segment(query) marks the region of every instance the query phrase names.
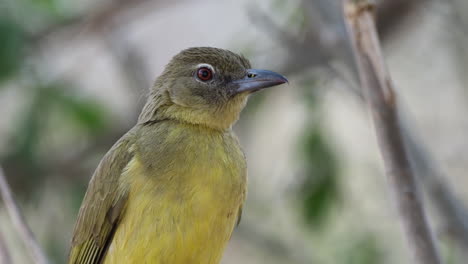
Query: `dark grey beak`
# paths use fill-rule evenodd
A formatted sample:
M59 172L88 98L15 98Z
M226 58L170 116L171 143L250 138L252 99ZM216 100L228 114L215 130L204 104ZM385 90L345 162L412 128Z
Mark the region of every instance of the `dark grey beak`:
M248 69L246 77L242 79L234 81L233 82L236 86L235 94L236 93L248 92L252 93L260 90L266 88L271 87L285 83L288 83L288 80L283 76L277 73L271 71L265 70L252 69Z

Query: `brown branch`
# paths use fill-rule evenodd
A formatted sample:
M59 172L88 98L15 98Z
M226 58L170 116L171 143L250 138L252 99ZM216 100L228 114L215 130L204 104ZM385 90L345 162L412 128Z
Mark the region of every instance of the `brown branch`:
M0 192L4 202L6 208L10 216L12 222L17 231L24 243L28 249L31 256L36 264L46 264L51 262L47 258L43 251L37 242L35 237L31 230L27 224L23 215L20 210L18 205L14 199L13 195L10 188L8 184L2 168L0 166Z
M402 132L398 121L396 98L391 80L382 57L379 40L377 35L373 13L374 5L365 0L343 0L343 8L347 28L359 74L359 78L372 114L375 128L388 179L389 184L393 192L393 197L398 208L400 217L410 250L416 263L423 264L440 264L440 258L436 249L423 208L423 204L417 189L416 182L405 147Z

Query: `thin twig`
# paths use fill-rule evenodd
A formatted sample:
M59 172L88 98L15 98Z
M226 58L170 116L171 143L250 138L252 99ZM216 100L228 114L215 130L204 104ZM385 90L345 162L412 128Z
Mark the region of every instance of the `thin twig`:
M31 230L27 224L23 215L20 210L18 205L15 200L5 177L2 167L0 165L0 192L7 210L10 216L12 222L18 233L23 241L36 264L46 264L51 262L47 258L43 251L37 242L34 235Z
M417 189L416 181L405 147L397 112L397 100L390 77L381 54L380 45L376 30L373 12L374 5L365 0L343 0L343 6L349 38L351 39L353 51L358 69L360 81L371 111L379 144L387 174L389 184L393 192L393 197L399 210L400 217L410 250L416 263L423 264L440 264L440 258L435 246L424 211L423 204Z
M12 263L11 257L4 239L3 238L2 234L0 232L0 264L7 264Z

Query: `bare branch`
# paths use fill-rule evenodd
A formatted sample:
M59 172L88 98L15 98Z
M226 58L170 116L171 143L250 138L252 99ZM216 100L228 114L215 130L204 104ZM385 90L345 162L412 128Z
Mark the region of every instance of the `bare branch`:
M1 233L0 234L0 264L7 264L12 263L11 257L9 253L8 249Z
M459 244L468 250L468 212L464 205L453 193L451 189L442 181L443 175L428 156L422 146L408 129L404 119L401 119L402 123L402 130L410 159L418 178L425 186L430 198L434 204L435 209L437 210L442 219L445 231L452 237L459 242Z
M462 246L468 251L468 210L464 204L456 196L444 180L447 176L435 165L436 163L413 133L411 123L406 120L401 120L402 132L407 144L406 146L416 175L423 184L427 193L432 205L440 217L444 225L444 230ZM264 19L267 15L263 14L256 19L261 21L252 21L261 23L255 23L261 28L269 31L270 35L274 36L278 36L276 40L282 44L291 54L290 58L302 57L309 58L308 53L322 53L331 54L332 52L327 50L335 47L320 45L322 41L310 43L305 41L301 46L295 45L296 39L286 42L280 39L281 33L287 31L271 24L271 19ZM338 69L328 61L319 62L311 60L307 62L298 69L291 70L290 74L298 74L307 69L315 67L327 68L340 79L344 82L348 92L350 92L360 100L364 100L360 90L357 89L354 79L354 72L348 72L345 76L342 69ZM381 1L377 8L377 14L384 13L390 10L393 16L378 16L380 21L390 25L401 24L400 13L392 10L394 9L409 8L404 14L414 13L418 9L418 5L414 4L409 5L399 0L395 1ZM303 6L305 11L319 9L319 12L335 8L333 1L318 0L316 1L304 1ZM332 22L341 20L335 16L333 11L331 19L324 17L330 23L339 28L332 31L341 34L341 24ZM291 66L297 65L296 61L290 59L284 62L280 71L281 73L291 69ZM318 36L327 35L321 31L329 30L329 27L325 28L313 27L320 30L315 33ZM385 37L388 30L383 29L379 29L380 35ZM330 59L339 60L346 60L348 59L335 55ZM420 5L425 0L413 0L411 1ZM405 7L398 5L404 3ZM308 16L315 15L309 13ZM347 74L351 74L349 79ZM341 16L343 12L339 12Z
M403 137L398 118L397 111L396 97L391 80L382 57L379 40L377 35L373 13L374 5L365 0L343 0L343 9L349 36L351 40L360 80L373 117L375 129L387 174L389 184L393 192L393 196L399 210L400 217L410 250L416 263L423 264L441 264L429 227L424 211L423 204L417 189L416 182L405 147Z
M21 212L18 205L14 199L13 195L8 184L2 168L0 166L0 192L2 196L4 203L9 214L12 222L17 231L24 243L28 249L31 256L36 264L46 264L51 262L47 258L43 251L37 242L35 237L31 230L27 224L24 217Z

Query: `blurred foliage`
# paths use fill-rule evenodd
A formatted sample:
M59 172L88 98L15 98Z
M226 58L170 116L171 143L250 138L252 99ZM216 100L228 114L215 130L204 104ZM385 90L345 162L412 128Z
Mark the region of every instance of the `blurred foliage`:
M74 93L67 93L63 87L59 86L52 86L45 89L45 93L51 105L56 105L61 109L62 109L68 120L77 124L86 130L92 133L97 133L105 128L108 119L103 106L89 98L83 98Z
M366 236L362 237L355 240L349 240L349 244L345 248L340 257L341 258L337 263L350 264L375 264L383 262L383 252L378 246L377 240L371 235Z
M19 201L27 201L25 208L41 207L44 199L50 199L50 195L43 192L43 186L52 182L57 186L65 186L67 195L61 198L66 202L65 208L73 208L72 212L77 212L86 189L90 172L84 173L82 178L74 178L66 164L57 164L61 158L82 148L83 139L92 140L109 132L109 114L103 106L93 98L83 96L82 91L65 79L52 80L40 74L47 71L48 61L41 61L41 56L34 56L38 42L50 28L60 25L80 10L74 10L73 6L62 0L6 0L0 4L0 33L2 41L0 43L0 88L4 93L8 89L15 90L14 94L21 97L13 114L11 126L6 135L6 148L0 154L0 163L4 169L15 194ZM63 263L66 257L69 237L73 223L71 213L63 211L54 217L63 220L68 219L63 223L57 220L57 228L43 233L41 242L55 263ZM47 214L61 209L49 208ZM48 219L46 215L38 218ZM82 165L72 164L78 168ZM78 163L85 163L83 159ZM65 157L62 162L67 162Z
M107 126L108 115L103 106L91 98L87 98L80 95L73 85L65 80L38 80L38 74L44 70L39 68L48 63L37 60L34 64L28 62L29 57L35 48L35 40L41 37L42 31L61 23L72 14L63 8L73 9L73 5L60 0L5 0L0 11L0 34L2 38L0 45L0 83L18 80L13 88L19 90L25 97L23 101L27 102L22 109L18 109L19 114L15 115L14 123L9 139L8 149L2 153L0 160L4 165L7 175L16 175L10 181L15 191L19 194L29 193L30 189L49 172L48 155L44 156L44 144L50 136L62 131L67 134L71 128L73 133L80 135L90 135L94 137L104 133ZM0 85L3 89L7 85Z
M293 31L301 31L306 29L307 16L305 11L301 4L298 4L298 2L293 2L291 6L291 1L281 0L273 0L271 3L271 11L275 13L279 17L285 16L286 20L285 23L288 29L293 29Z
M48 28L62 23L74 18L74 16L78 15L82 9L78 7L83 4L78 1L62 0L2 0L6 3L5 8L6 13L18 24L29 34L28 37L32 37L32 39L36 36L40 35L43 31L47 31Z
M299 149L304 163L304 180L300 189L300 195L303 205L303 212L306 222L312 226L314 230L320 230L321 226L327 218L329 212L338 200L340 193L338 186L339 174L338 165L338 160L329 145L327 136L320 121L319 86L318 79L313 78L303 81L301 88L301 97L308 109L308 113L314 113L310 117L307 125L304 128L303 134L299 141L301 145Z
M10 20L8 16L0 16L0 36L2 36L2 40L0 43L0 82L15 74L20 67L22 60L22 53L24 45L24 33L21 27Z
M104 107L92 98L83 97L67 80L37 80L34 75L22 74L25 70L29 50L35 43L30 41L41 37L41 31L60 24L80 11L73 10L74 6L70 0L7 0L17 16L0 12L0 32L2 39L0 46L0 83L19 77L30 79L25 81L35 85L27 87L18 87L27 93L28 103L16 120L9 141L9 150L0 160L10 177L14 176L10 181L17 195L28 194L49 176L50 163L46 162L49 155L58 154L44 151L44 141L50 134L59 132L65 135L68 131L62 128L72 128L74 134L95 138L109 132L109 114ZM306 104L307 112L311 115L298 141L298 150L303 163L303 178L298 193L301 211L308 229L320 232L314 234L322 237L327 235L327 226L331 211L339 205L342 192L339 185L340 181L339 161L329 143L330 139L320 119L320 99L318 79L308 79L301 84L300 90L302 103ZM329 246L336 255L337 263L352 264L361 264L382 263L383 255L378 242L372 235L359 233L356 237L343 237L344 244ZM292 29L292 33L304 31L307 24L307 14L300 6L291 9L290 1L280 0L273 0L272 5L278 16L287 10L286 24ZM89 175L83 175L82 181L71 184L67 188L72 211L77 212L86 189ZM64 257L63 241L58 240L52 236L46 239L48 252L59 264ZM243 113L244 118L257 110L264 103L268 102L268 93L260 93L252 97ZM282 246L276 246L275 241L266 241L271 243L275 251L281 251ZM248 49L243 53L250 57L255 49ZM70 145L61 152L68 152ZM27 69L33 72L41 69ZM62 181L70 181L66 176ZM40 62L36 65L47 65Z
M304 152L306 176L301 188L300 196L302 196L305 220L316 227L320 226L326 218L328 212L333 206L339 196L337 162L333 153L327 145L321 131L320 127L314 126L308 130L303 141L303 148Z
M303 181L300 188L299 194L302 204L302 210L305 222L310 230L315 231L315 236L329 236L330 230L327 225L331 219L333 209L340 205L342 194L340 187L340 165L339 160L330 144L330 139L324 128L322 120L321 90L323 78L307 78L301 82L301 99L308 109L309 117L308 122L305 126L299 141L300 145L298 149L304 164ZM379 243L371 234L363 234L357 231L354 239L347 236L339 238L346 243L331 244L329 247L331 250L329 254L334 255L335 263L352 264L370 264L383 263L384 255Z
M464 263L463 261L457 259L460 255L458 251L460 248L455 242L453 239L448 236L438 236L441 238L440 241L441 254L443 262L443 263L447 264Z
M64 1L56 0L30 0L26 2L30 2L29 6L33 6L37 7L41 9L47 14L51 15L56 14L61 14L59 7L61 2L63 2Z
M18 176L12 181L12 186L21 186L21 192L27 191L29 186L34 186L37 181L43 177L46 170L44 162L46 159L42 157L43 152L40 148L40 143L50 134L60 130L63 127L70 127L74 128L75 133L83 134L87 133L96 136L103 132L107 126L108 114L102 106L90 98L84 98L67 88L72 86L70 84L58 83L42 85L39 82L37 87L33 87L28 89L29 96L31 96L31 102L27 107L22 116L18 120L11 136L10 150L2 159L7 164L17 164L23 173L18 174L27 177L26 185L23 176ZM46 126L52 118L53 117L59 117L60 122L52 122L51 126ZM25 163L21 165L17 163Z
M306 24L306 17L305 12L303 8L295 8L291 14L291 15L288 16L288 19L287 24L296 28L303 29L305 29L304 28Z
M82 178L73 178L73 171L66 165L68 155L84 147L86 140L93 140L109 132L109 115L103 105L91 97L85 97L80 89L76 89L73 83L65 79L51 79L41 74L48 71L48 61L42 61L42 56L36 56L40 48L40 41L47 37L48 31L71 21L82 9L74 7L87 4L65 0L3 0L0 6L0 88L2 93L13 94L18 102L12 113L11 123L5 135L6 149L2 149L0 156L0 163L4 169L16 197L27 204L24 208L43 208L44 199L50 199L51 195L43 192L44 186L53 182L55 187L64 185L67 195L62 197L65 209L75 207L72 212L77 212L87 186L90 172L83 173ZM69 240L68 234L71 230L75 216L71 216L69 211L63 210L57 214L58 208L46 208L43 215L31 220L32 225L51 216L56 222L58 228L42 232L41 242L55 263L64 263L66 257ZM76 163L85 163L83 159ZM72 165L81 168L79 164Z

